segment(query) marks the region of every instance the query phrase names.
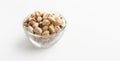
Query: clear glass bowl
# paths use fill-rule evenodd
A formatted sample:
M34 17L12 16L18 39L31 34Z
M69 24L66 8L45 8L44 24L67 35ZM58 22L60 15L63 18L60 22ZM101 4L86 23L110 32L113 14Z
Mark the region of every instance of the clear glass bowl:
M36 46L42 48L47 48L53 45L58 41L59 41L59 40L62 36L65 30L66 26L66 22L65 18L63 18L64 20L65 25L63 29L58 32L57 33L46 36L42 36L34 34L31 33L26 30L25 25L24 27L24 21L26 21L26 19L29 17L25 18L25 19L23 22L23 26L25 33L27 36L30 42ZM48 11L48 13L49 13L49 12Z

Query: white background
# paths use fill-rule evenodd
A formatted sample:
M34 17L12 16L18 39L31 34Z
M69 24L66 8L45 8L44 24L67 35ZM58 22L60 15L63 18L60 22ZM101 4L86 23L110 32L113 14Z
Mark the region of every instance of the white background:
M0 61L120 61L120 1L118 0L0 0ZM29 42L26 37L23 30L22 25L23 20L26 16L32 12L38 10L42 10L51 10L60 12L63 16L64 15L67 21L67 27L65 32L63 36L59 42L52 47L48 49L44 49L44 50L37 48L30 43Z

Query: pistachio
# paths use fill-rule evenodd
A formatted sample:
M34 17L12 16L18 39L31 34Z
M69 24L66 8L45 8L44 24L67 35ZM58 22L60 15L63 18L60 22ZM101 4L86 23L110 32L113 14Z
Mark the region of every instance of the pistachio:
M47 30L43 32L42 35L49 35L49 31Z
M55 17L55 21L56 19L55 23L56 25L60 25L63 24L63 19L62 21L59 17Z
M42 22L42 25L49 25L50 23L50 21L46 19L45 18Z
M33 33L33 28L31 26L27 26L29 27L26 27L26 30L32 33Z
M34 23L32 26L35 28L36 27L38 27L39 23Z
M42 29L43 31L48 30L48 26L44 26Z
M31 20L30 22L29 20L29 25L31 25L31 26L36 23L35 21Z
M55 33L54 25L51 24L49 27L49 30L52 34Z
M58 32L62 29L58 26L55 26L55 31Z
M53 18L55 17L48 17L48 20L52 21L50 22L54 22L57 21Z
M42 29L38 27L35 27L33 31L36 33L34 34L39 34L39 36L42 32Z
M42 19L42 17L40 16L39 17L38 15L37 20L39 23Z

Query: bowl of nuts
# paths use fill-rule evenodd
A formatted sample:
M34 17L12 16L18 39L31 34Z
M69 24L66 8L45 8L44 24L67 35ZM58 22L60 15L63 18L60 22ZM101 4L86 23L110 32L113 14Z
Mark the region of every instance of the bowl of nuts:
M47 48L53 45L60 39L64 32L66 25L66 21L64 17L62 15L54 13L55 12L47 12L39 11L35 11L35 12L26 17L23 23L23 27L25 32L27 36L30 41L33 44L38 47L43 48Z

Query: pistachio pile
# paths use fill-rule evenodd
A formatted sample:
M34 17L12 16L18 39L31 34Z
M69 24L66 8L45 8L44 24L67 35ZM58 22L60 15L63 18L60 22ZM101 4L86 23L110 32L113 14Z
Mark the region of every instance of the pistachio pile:
M64 20L62 16L57 14L44 12L40 11L37 11L33 13L29 16L28 17L24 23L25 29L30 32L34 34L42 36L45 35L50 35L58 32L63 29L65 25Z

